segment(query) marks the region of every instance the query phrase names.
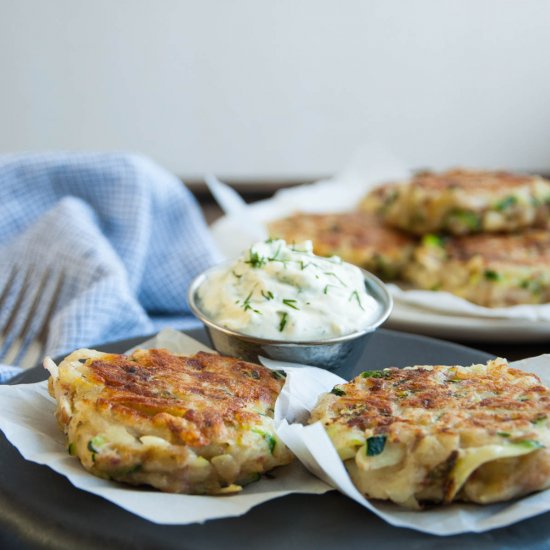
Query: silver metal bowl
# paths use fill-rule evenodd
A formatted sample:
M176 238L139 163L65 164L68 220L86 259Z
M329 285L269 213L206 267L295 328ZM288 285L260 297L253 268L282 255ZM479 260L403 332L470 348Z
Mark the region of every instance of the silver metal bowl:
M367 342L376 329L389 317L393 306L393 300L383 282L369 272L362 270L367 292L372 295L381 306L379 316L368 326L360 331L329 339L310 341L293 341L275 340L255 337L231 330L217 324L201 310L197 292L199 288L213 271L219 270L222 266L218 265L199 275L190 285L188 297L191 310L204 324L213 346L220 354L240 358L247 361L258 362L258 357L263 356L272 359L315 366L330 370L342 375L353 368L361 355Z

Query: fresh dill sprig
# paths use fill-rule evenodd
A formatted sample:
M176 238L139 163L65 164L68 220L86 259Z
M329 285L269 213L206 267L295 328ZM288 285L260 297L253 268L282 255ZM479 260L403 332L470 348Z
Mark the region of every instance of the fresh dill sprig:
M268 290L269 291L263 291L262 289L261 294L266 300L270 300L274 299L274 296L272 292Z
M251 265L251 267L256 268L260 268L264 266L267 262L267 259L259 254L257 251L253 251L251 248L249 251L249 259L244 262L245 263Z
M278 312L280 316L280 321L278 329L279 329L279 332L282 332L284 329L287 323L288 315L286 312Z
M332 272L324 272L325 275L331 276L335 278L339 281L342 286L347 287L346 283L342 281L342 280L339 276Z
M252 307L250 303L250 300L254 292L254 288L252 290L243 302L242 306L244 311L246 311L250 310L258 314L262 313L258 310Z
M268 258L268 261L276 261L281 250L282 244L279 244L279 245L275 253L272 257Z
M360 308L364 311L364 308L362 304L359 296L358 291L353 291L350 296L349 300L347 301L351 301L354 297L355 298Z
M296 247L296 243L297 242L293 241L291 246L290 247L292 251L302 253L307 253L308 251L309 250L305 250L297 248Z
M283 299L282 302L287 306L292 308L296 310L299 310L299 307L296 306L297 301L294 299Z

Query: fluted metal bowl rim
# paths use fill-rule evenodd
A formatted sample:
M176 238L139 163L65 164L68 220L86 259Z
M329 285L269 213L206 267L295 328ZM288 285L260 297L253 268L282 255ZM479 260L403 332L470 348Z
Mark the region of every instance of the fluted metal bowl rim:
M386 286L380 279L371 273L361 268L367 288L371 284L375 286L379 294L383 296L383 300L379 300L377 296L373 296L382 307L381 315L372 323L361 330L331 338L315 340L280 340L257 337L229 329L218 324L207 316L198 306L197 291L211 273L222 270L224 266L232 265L233 261L227 261L211 267L200 274L191 282L188 291L188 303L193 314L208 327L244 341L260 345L267 345L291 347L322 346L332 345L350 341L373 332L386 321L393 309L393 299Z

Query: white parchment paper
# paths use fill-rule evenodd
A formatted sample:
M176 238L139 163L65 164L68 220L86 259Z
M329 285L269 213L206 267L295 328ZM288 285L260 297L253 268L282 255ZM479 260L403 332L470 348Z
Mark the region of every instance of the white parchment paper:
M256 505L292 493L323 494L332 488L313 476L296 459L292 464L275 470L272 479L263 478L259 481L248 485L240 494L223 496L194 496L164 493L152 490L141 489L98 478L86 472L81 466L79 461L67 453L65 437L55 421L55 401L48 395L46 382L9 386L0 386L0 428L9 440L27 460L46 465L67 478L76 487L102 497L143 518L161 524L187 524L225 517L240 516ZM165 329L156 337L139 346L143 348L165 348L175 353L193 354L199 351L212 351L201 343L177 331Z
M367 144L358 150L346 168L332 178L309 184L281 190L273 198L250 205L245 212L241 211L238 215L226 215L212 225L211 231L215 240L223 254L228 258L237 257L242 251L255 242L258 233L252 229L258 224L266 224L270 221L290 215L298 211L307 212L340 212L355 209L361 198L371 189L384 182L404 180L412 175L411 167L380 146ZM488 308L480 306L446 292L434 291L408 290L393 284L388 286L396 302L403 302L418 308L456 315L493 319L523 319L533 321L550 321L550 304L536 305L524 305L496 308ZM254 220L254 224L249 223L250 219Z

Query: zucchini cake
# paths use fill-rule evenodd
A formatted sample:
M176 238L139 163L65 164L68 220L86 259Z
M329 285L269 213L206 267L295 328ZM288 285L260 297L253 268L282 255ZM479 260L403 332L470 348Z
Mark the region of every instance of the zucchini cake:
M429 504L445 504L454 501L468 501L483 504L507 500L550 487L550 391L536 375L512 368L501 358L471 366L415 366L402 369L388 368L381 371L365 371L349 383L336 386L331 392L323 395L311 415L310 423L318 421L322 423L358 490L367 497L388 500L410 508L420 508Z
M387 224L420 235L432 232L444 232L458 235L485 232L510 232L539 225L545 226L548 218L550 198L550 181L535 175L522 175L499 171L480 171L457 169L439 173L423 172L404 182L386 184L371 191L360 204L361 209L379 214Z
M308 240L313 241L313 252L321 256L339 256L345 261L363 268L379 276L386 281L397 278L411 257L417 239L397 230L383 225L376 215L358 211L353 212L322 214L297 213L289 217L271 222L268 227L271 237L283 239L290 243Z
M517 234L491 235L487 234L444 238L430 234L423 238L421 244L415 251L411 262L404 271L404 278L416 288L447 291L479 305L490 307L501 307L519 304L540 304L550 302L550 231L533 229Z
M86 470L97 476L136 485L147 484L163 491L196 494L232 494L275 467L290 463L293 456L274 432L273 407L284 382L284 375L259 365L213 354L199 353L191 357L174 355L165 350L139 350L129 356L102 353L82 348L69 355L58 366L48 357L44 365L50 371L49 392L57 401L56 418L67 436L69 453L77 456Z

